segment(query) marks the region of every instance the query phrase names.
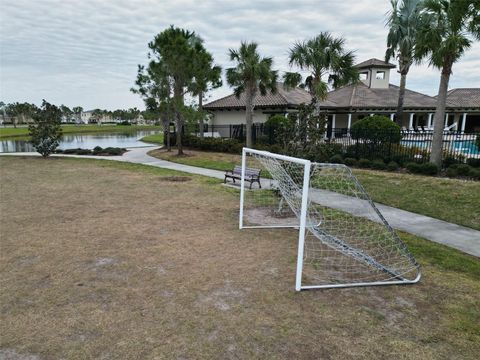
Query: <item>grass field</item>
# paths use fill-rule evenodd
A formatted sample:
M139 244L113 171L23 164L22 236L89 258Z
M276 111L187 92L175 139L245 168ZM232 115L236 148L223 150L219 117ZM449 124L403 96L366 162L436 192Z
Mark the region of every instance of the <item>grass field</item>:
M423 279L418 285L301 292L293 292L296 251L296 232L292 230L237 230L238 192L219 185L219 181L141 165L81 159L0 157L0 239L1 243L0 358L84 359L89 358L116 359L354 359L398 358L405 359L476 359L480 350L480 263L478 259L410 235L401 235L423 267Z
M405 210L429 216L450 222L480 230L480 182L416 175L378 171L354 169L354 173L374 201ZM175 151L167 152L161 149L152 151L148 154L156 157L171 161L189 165L225 171L241 163L241 156L232 154L209 152L190 150L186 151L186 156L178 157Z
M162 145L164 144L164 136L161 132L160 134L149 135L144 137L141 139L140 140L144 142Z
M62 125L62 130L64 134L96 133L105 132L125 132L143 130L161 130L161 126L147 126L133 125L129 126L115 125L82 125L78 126L74 125ZM11 127L0 128L0 139L4 139L21 137L26 138L29 134L28 127L19 127L15 128Z

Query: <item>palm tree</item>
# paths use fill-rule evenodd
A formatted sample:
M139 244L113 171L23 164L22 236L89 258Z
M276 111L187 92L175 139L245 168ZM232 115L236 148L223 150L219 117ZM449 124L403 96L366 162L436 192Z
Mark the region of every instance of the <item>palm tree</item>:
M415 50L418 58L427 57L431 65L441 70L441 75L437 100L436 111L434 117L434 132L432 142L432 149L430 161L440 167L442 162L442 152L444 121L448 85L454 63L458 61L470 46L473 38L480 40L480 2L468 0L425 0L422 6L420 23Z
M199 130L200 137L204 137L204 118L205 114L203 114L203 99L206 92L211 88L213 89L222 86L221 74L222 70L220 66L213 64L213 57L204 47L202 43L198 42L195 47L196 52L194 59L194 80L191 85L190 90L194 96L198 96L198 111L200 115L199 120Z
M389 28L389 32L387 36L387 49L385 55L385 61L389 62L391 58L397 58L399 65L398 71L401 75L398 102L396 114L396 122L401 125L407 75L411 66L415 60L415 46L417 29L419 25L419 4L422 0L391 0L392 9L389 13L387 19L387 25Z
M293 87L300 86L306 88L317 102L326 99L329 85L336 88L358 81L358 72L354 65L355 58L353 52L344 50L345 39L341 38L334 38L329 32L322 32L317 36L307 41L294 43L294 47L290 49L289 60L290 65L296 65L301 70L311 73L302 81L301 73L289 72L285 73L284 78L284 82L287 87ZM328 75L328 79L324 82L323 78Z
M258 44L253 42L249 43L243 42L238 50L229 49L230 60L236 62L236 67L227 69L226 74L227 81L230 86L234 87L234 94L238 97L245 92L246 106L246 143L247 147L252 147L252 119L254 107L254 101L258 91L262 95L266 95L268 90L275 94L276 90L277 71L272 70L273 59L270 57L261 57L257 50Z

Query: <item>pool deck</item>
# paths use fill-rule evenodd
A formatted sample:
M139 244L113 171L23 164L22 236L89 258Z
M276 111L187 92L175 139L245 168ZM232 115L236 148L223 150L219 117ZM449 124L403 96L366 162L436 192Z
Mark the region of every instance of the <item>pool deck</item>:
M459 250L473 256L480 257L480 231L415 213L403 210L377 203L375 204L385 218L393 228L413 234L421 237ZM158 146L147 146L139 148L130 148L129 151L122 156L88 156L56 154L52 156L110 160L140 164L190 173L224 180L224 172L175 163L155 158L146 154L152 150L158 148ZM327 196L316 196L315 201L323 205L334 207L358 216L361 203L357 204L344 196L337 194L334 196ZM0 153L3 156L41 156L37 153Z

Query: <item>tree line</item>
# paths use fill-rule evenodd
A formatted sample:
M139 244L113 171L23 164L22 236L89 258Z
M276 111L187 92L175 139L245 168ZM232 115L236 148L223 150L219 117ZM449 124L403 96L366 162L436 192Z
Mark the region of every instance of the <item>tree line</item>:
M22 103L18 102L12 103L8 103L0 102L0 114L4 119L10 119L13 126L15 127L19 124L25 124L31 122L33 119L35 114L41 110L34 104L26 102ZM139 118L140 114L144 119L156 121L158 115L147 110L142 111L134 107L135 108L111 110L99 109L93 109L90 119L94 121L99 121L102 119L106 119L126 121L133 121ZM81 115L84 111L83 107L79 106L70 108L63 104L58 107L62 121L68 123L81 123Z
M441 76L434 119L434 130L431 162L441 166L442 154L443 124L449 80L453 66L471 46L472 42L480 39L480 1L464 0L391 0L391 9L386 18L386 25L389 30L387 38L386 62L394 58L398 61L398 71L401 77L396 120L401 123L407 74L413 65L425 62L441 71ZM178 129L182 129L186 119L197 119L200 126L199 137L203 137L203 122L206 116L202 107L204 96L208 91L222 85L220 66L215 64L212 55L205 49L203 40L197 33L172 26L159 33L149 44L148 65L138 65L138 73L135 85L131 90L142 97L148 111L158 115L165 127L173 118ZM283 74L282 80L286 88L301 87L310 92L315 109L315 117L322 112L319 105L326 98L329 90L357 82L360 78L355 65L354 51L345 49L345 39L341 37L336 38L328 32L322 32L311 39L294 43L289 52L289 64L299 70ZM275 93L277 89L278 71L273 68L273 58L260 55L256 42L241 42L239 49L228 49L229 58L236 65L225 70L227 83L232 87L237 97L244 96L246 105L246 146L252 146L251 126L255 99L258 94ZM198 106L192 113L192 108L184 104L186 94L198 98ZM183 154L181 134L178 130L176 139L179 154Z

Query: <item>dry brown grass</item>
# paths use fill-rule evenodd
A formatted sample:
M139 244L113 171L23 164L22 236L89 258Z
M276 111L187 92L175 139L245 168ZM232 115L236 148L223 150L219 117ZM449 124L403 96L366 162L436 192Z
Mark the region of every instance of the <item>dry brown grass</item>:
M47 359L253 359L342 359L403 358L407 359L474 358L480 351L480 335L469 324L458 321L458 315L478 306L479 280L468 275L425 266L423 282L414 286L317 291L294 293L293 288L296 249L295 232L288 230L237 230L237 195L209 180L193 176L189 182L164 177L186 175L137 166L89 160L22 158L0 158L1 174L1 230L0 358L6 354L34 355Z

